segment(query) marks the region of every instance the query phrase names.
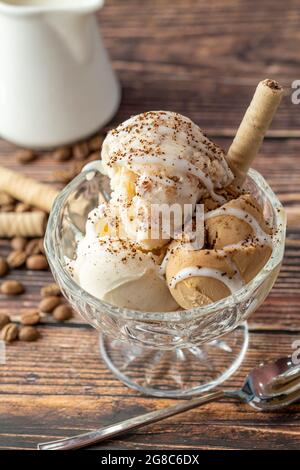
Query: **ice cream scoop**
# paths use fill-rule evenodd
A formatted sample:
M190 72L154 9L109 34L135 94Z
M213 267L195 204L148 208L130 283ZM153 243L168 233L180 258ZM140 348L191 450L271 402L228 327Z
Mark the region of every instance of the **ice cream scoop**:
M134 244L128 240L118 237L105 217L105 213L109 209L103 204L89 214L86 226L86 234L78 244L77 249L77 256L75 260L68 263L69 270L74 278L82 288L97 298L111 303L116 306L145 311L168 311L175 310L179 307L169 291L165 281L160 275L159 266L163 254L142 251Z
M153 204L181 205L190 204L194 207L202 198L209 197L219 205L227 201L219 191L233 181L233 175L226 161L223 151L208 139L204 135L198 126L189 119L177 113L164 111L152 111L135 116L126 121L109 133L103 143L102 152L102 167L109 177L113 191L111 199L111 206L115 205L120 213L122 221L129 239L137 243L143 248L150 249L162 246L171 238L170 234L161 233L158 237L154 238L150 232L151 226L149 215ZM173 230L179 229L173 225ZM180 220L179 225L184 221Z
M251 245L233 249L215 250L199 250L195 251L183 248L175 249L173 254L169 258L166 269L166 276L170 291L176 301L182 308L187 309L205 305L222 299L234 293L240 289L247 283L252 280L265 264L270 256L270 252L267 247L258 245Z
M206 246L210 249L193 250L191 245L175 242L169 251L166 269L167 281L171 292L176 301L184 308L190 308L207 304L221 299L237 291L254 278L267 262L272 252L272 230L265 220L261 208L255 199L249 194L245 194L229 202L218 209L208 212L205 216L205 223L207 238Z
M220 208L210 211L205 214L205 224L207 239L207 248L219 249L226 247L235 246L238 244L247 245L252 244L271 245L270 237L272 233L272 229L265 219L262 209L254 197L250 194L244 194L232 200L225 204Z

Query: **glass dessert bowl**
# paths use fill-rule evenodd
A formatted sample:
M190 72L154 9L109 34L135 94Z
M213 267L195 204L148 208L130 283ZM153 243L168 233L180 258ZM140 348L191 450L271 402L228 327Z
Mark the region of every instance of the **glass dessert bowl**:
M77 244L84 234L86 222L89 212L99 204L99 193L107 202L110 198L110 188L109 179L93 168L83 172L67 185L55 201L49 220L45 238L46 253L54 276L62 291L73 307L83 318L100 332L100 349L103 360L114 374L127 385L149 395L168 397L181 397L196 394L213 388L220 384L236 371L245 356L248 344L247 317L260 306L270 291L279 273L284 251L286 220L282 205L262 176L254 170L249 171L245 187L261 204L265 218L274 228L272 255L266 264L253 280L233 294L217 302L188 310L179 310L171 312L147 312L117 307L94 297L84 290L75 282L66 266L66 260L75 258Z

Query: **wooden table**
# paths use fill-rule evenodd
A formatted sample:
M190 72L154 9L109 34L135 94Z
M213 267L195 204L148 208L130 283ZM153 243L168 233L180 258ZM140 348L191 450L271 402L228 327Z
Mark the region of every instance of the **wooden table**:
M293 80L299 78L299 31L300 9L298 0L275 1L217 0L211 2L192 0L109 0L99 15L104 39L123 87L122 103L114 122L119 122L131 115L148 109L168 109L180 112L192 118L214 139L224 147L228 147L258 81L266 77L275 78L289 88ZM71 435L148 411L167 406L171 401L142 396L124 386L108 371L99 357L96 331L77 318L64 325L44 321L40 329L43 338L34 344L15 343L7 347L7 365L0 368L0 449L33 449L38 442ZM291 406L288 411L265 414L259 413L246 406L223 400L145 428L135 433L103 444L101 449L250 449L257 448L280 449L296 449L300 447L300 405ZM291 354L293 341L300 338L300 250L300 227L288 229L285 259L278 281L264 304L250 319L250 347L240 371L229 381L229 385L239 385L248 370L263 359ZM299 161L300 139L300 107L291 103L290 97L286 96L255 164L288 207L300 203L300 168ZM49 272L44 274L18 270L9 276L25 281L27 291L21 298L0 298L0 311L17 314L21 307L33 307L38 304L40 287L51 278ZM53 172L57 166L46 153L38 162L20 168L13 155L16 148L4 141L0 141L0 163L23 171L41 180L54 183ZM8 253L8 243L1 240L0 254Z

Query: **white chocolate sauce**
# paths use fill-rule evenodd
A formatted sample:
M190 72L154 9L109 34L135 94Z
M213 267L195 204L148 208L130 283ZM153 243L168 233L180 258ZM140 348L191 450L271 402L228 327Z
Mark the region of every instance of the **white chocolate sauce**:
M162 185L168 187L175 187L178 183L168 178L164 177L165 178L160 178L159 176L153 175L148 175L141 179L141 184L145 179L153 182L159 185Z
M227 201L224 197L215 193L213 185L211 178L205 175L203 171L198 168L193 164L183 159L177 158L169 162L161 157L145 155L146 156L130 156L129 160L124 160L121 158L117 159L118 165L123 166L128 166L134 169L134 165L147 165L151 164L160 165L178 170L182 173L191 174L197 177L207 189L213 199L223 205Z

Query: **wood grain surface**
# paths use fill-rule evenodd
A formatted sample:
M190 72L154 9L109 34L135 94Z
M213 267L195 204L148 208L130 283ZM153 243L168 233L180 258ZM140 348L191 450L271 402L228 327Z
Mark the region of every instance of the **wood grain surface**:
M300 6L298 0L275 1L219 0L208 2L201 0L108 0L99 17L103 37L121 81L123 92L121 107L111 126L135 113L151 109L166 109L178 111L192 118L221 146L228 147L258 81L267 77L279 80L287 89L282 105L255 164L287 207L300 206L300 105L293 105L290 98L291 82L300 78L299 57L299 32ZM17 342L7 346L7 365L0 365L0 449L34 449L39 442L72 435L144 412L161 408L169 404L170 400L145 397L121 384L106 368L99 356L97 332L77 317L63 325L44 320L40 328L42 338L36 343L28 344ZM246 406L224 400L147 427L134 433L94 447L100 449L300 449L300 405L293 405L286 412L260 413ZM300 338L300 224L296 221L288 230L285 257L281 272L274 288L264 303L250 320L250 346L245 360L237 374L228 381L228 386L240 385L248 370L261 360L291 354L293 341ZM8 277L22 280L26 286L26 293L17 298L0 297L0 311L18 315L21 309L37 306L40 287L51 279L51 274L21 270L14 270ZM27 166L18 164L14 156L15 146L2 140L0 144L0 163L21 171L40 180L56 184L53 170L68 168L70 163L56 164L47 151L36 161ZM9 252L8 241L0 240L0 256Z

